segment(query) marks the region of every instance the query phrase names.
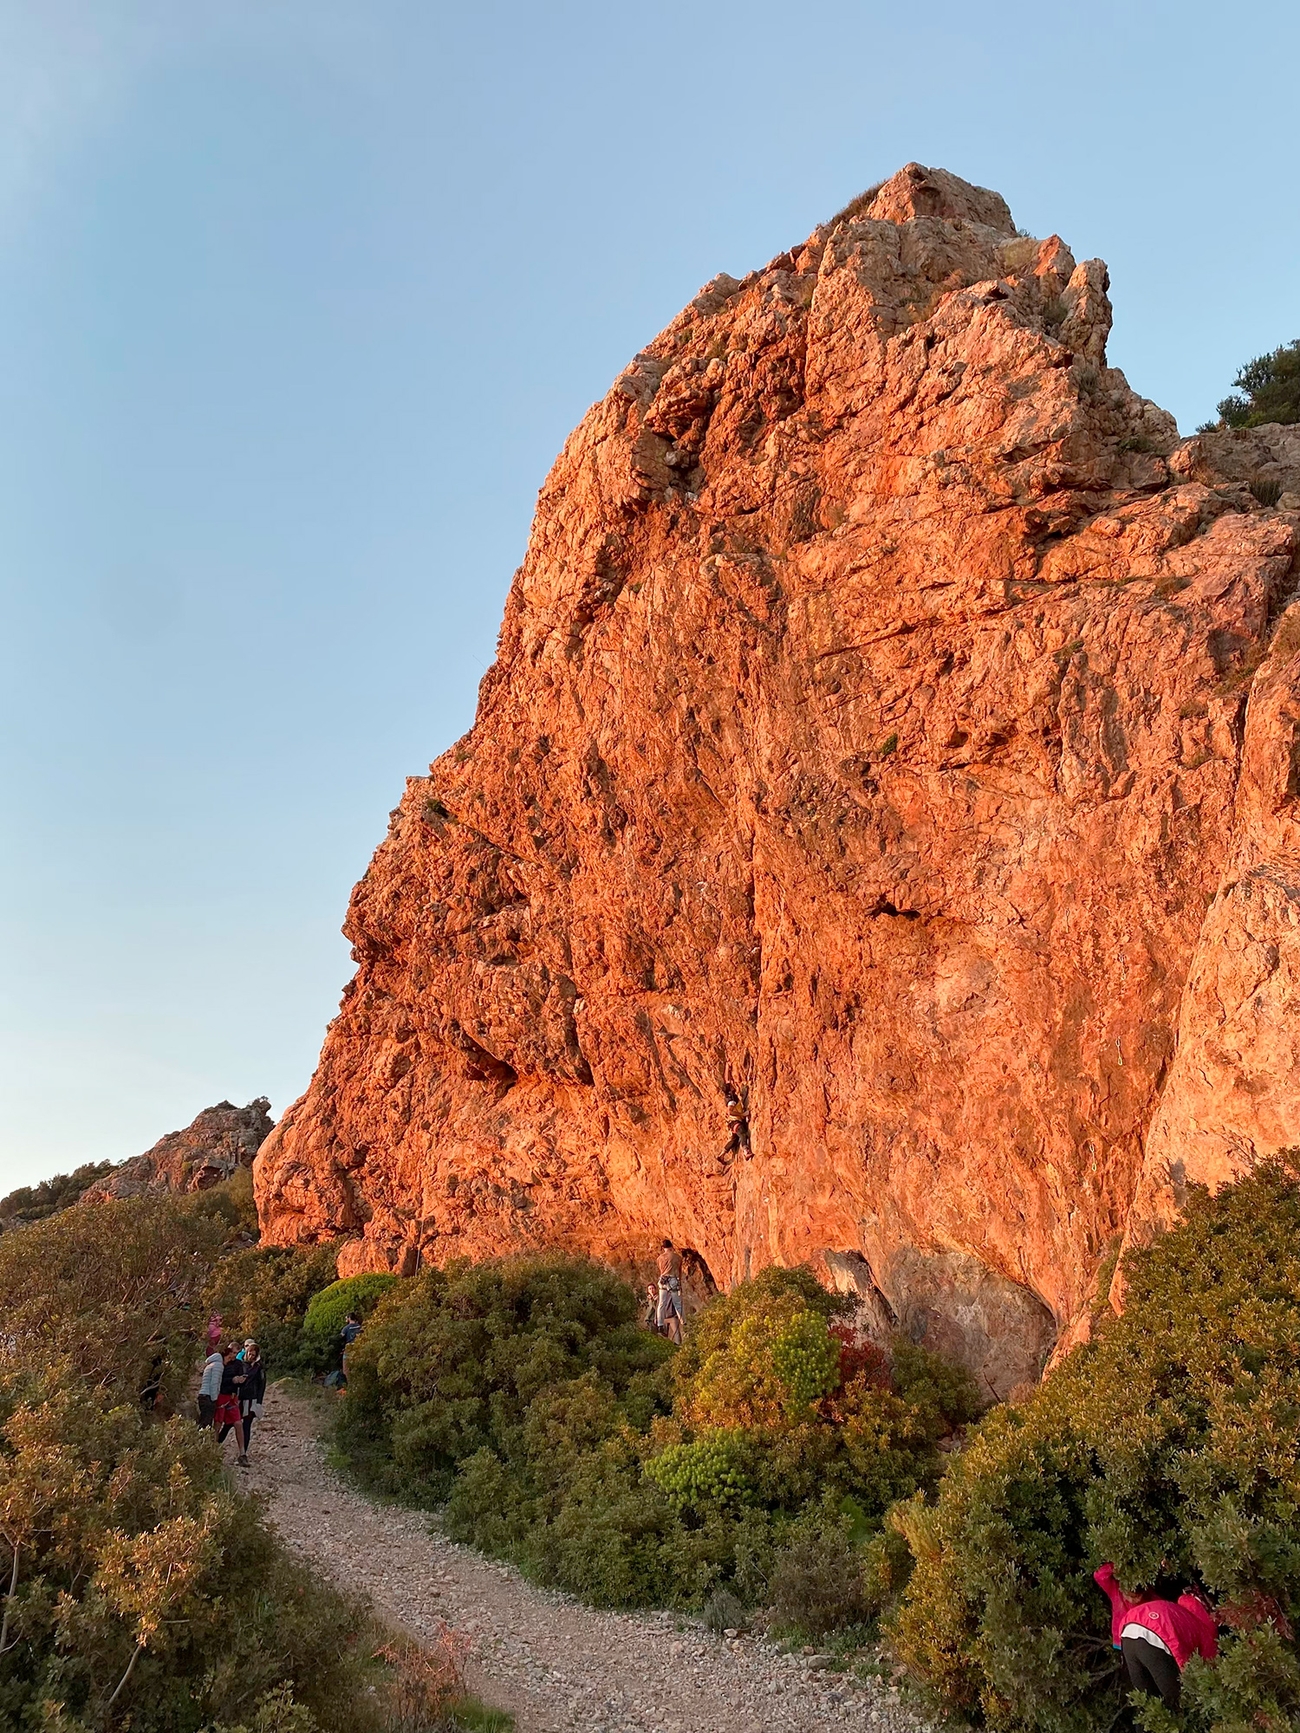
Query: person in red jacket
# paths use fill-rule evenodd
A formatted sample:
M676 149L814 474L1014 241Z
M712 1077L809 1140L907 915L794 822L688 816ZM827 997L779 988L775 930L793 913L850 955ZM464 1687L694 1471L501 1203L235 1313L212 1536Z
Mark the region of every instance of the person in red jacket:
M1167 1708L1177 1712L1180 1701L1181 1671L1193 1653L1212 1661L1217 1653L1217 1626L1207 1602L1198 1591L1188 1590L1175 1601L1127 1596L1116 1580L1113 1564L1105 1563L1093 1576L1112 1604L1112 1644L1121 1650L1131 1686L1151 1696L1158 1696Z

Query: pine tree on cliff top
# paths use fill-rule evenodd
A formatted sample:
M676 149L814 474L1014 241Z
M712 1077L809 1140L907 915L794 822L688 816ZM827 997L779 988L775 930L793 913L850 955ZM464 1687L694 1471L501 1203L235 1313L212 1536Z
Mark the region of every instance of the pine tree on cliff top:
M1217 405L1220 424L1229 427L1253 427L1268 424L1294 424L1300 421L1300 338L1248 362L1234 379L1234 391Z

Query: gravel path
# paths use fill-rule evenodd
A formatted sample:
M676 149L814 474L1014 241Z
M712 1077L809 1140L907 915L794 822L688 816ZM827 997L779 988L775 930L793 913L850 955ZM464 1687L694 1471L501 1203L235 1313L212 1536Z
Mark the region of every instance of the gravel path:
M564 1595L530 1586L515 1571L443 1538L425 1514L371 1502L329 1469L317 1440L319 1409L311 1400L273 1385L254 1438L253 1469L240 1480L262 1493L271 1520L290 1547L310 1558L342 1587L367 1593L381 1613L419 1640L434 1638L444 1621L472 1639L468 1686L485 1701L515 1715L519 1733L832 1733L839 1729L883 1733L925 1733L924 1725L886 1686L865 1686L819 1669L816 1657L788 1655L754 1638L719 1639L674 1614L598 1612Z

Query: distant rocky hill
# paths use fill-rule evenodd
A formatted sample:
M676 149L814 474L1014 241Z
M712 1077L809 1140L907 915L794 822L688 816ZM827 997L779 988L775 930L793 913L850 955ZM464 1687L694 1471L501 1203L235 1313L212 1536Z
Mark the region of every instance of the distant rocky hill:
M79 1202L138 1196L150 1192L203 1190L230 1177L240 1167L248 1168L273 1126L267 1098L259 1098L241 1109L226 1100L201 1112L186 1129L165 1135L148 1152L115 1164L111 1161L83 1164L69 1174L59 1174L36 1185L19 1187L0 1200L0 1231L51 1216Z
M667 1232L723 1287L771 1262L808 1262L863 1298L863 1317L958 1353L997 1394L1036 1370L1053 1343L1085 1332L1121 1242L1175 1212L1189 1180L1216 1181L1300 1137L1300 608L1294 603L1300 476L1298 430L1267 428L1186 439L1106 361L1111 315L1105 264L1018 232L1001 197L912 164L757 273L716 279L634 360L571 436L546 482L472 731L407 789L347 914L357 967L311 1084L264 1145L254 1172L264 1234L281 1243L344 1234L343 1273L554 1243L637 1264Z
M82 1164L69 1174L58 1174L35 1185L20 1187L0 1199L0 1231L47 1218L76 1203L88 1188L112 1173L115 1163L106 1161Z
M92 1202L164 1191L185 1192L204 1190L231 1177L239 1167L249 1167L273 1126L267 1098L258 1098L241 1109L226 1100L199 1113L186 1129L166 1134L148 1152L120 1163L83 1193L81 1201Z

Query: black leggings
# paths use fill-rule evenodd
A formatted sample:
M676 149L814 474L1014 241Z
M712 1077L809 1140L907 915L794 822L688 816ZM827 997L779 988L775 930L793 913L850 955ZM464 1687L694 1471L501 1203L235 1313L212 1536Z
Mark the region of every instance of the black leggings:
M1131 1686L1150 1696L1158 1696L1166 1708L1176 1712L1180 1704L1180 1670L1172 1655L1141 1639L1124 1636L1121 1643L1121 1648Z
M251 1438L251 1434L255 1417L251 1414L242 1417L239 1428L239 1439L243 1453L247 1454ZM218 1442L224 1442L229 1433L237 1429L228 1423L217 1432Z

